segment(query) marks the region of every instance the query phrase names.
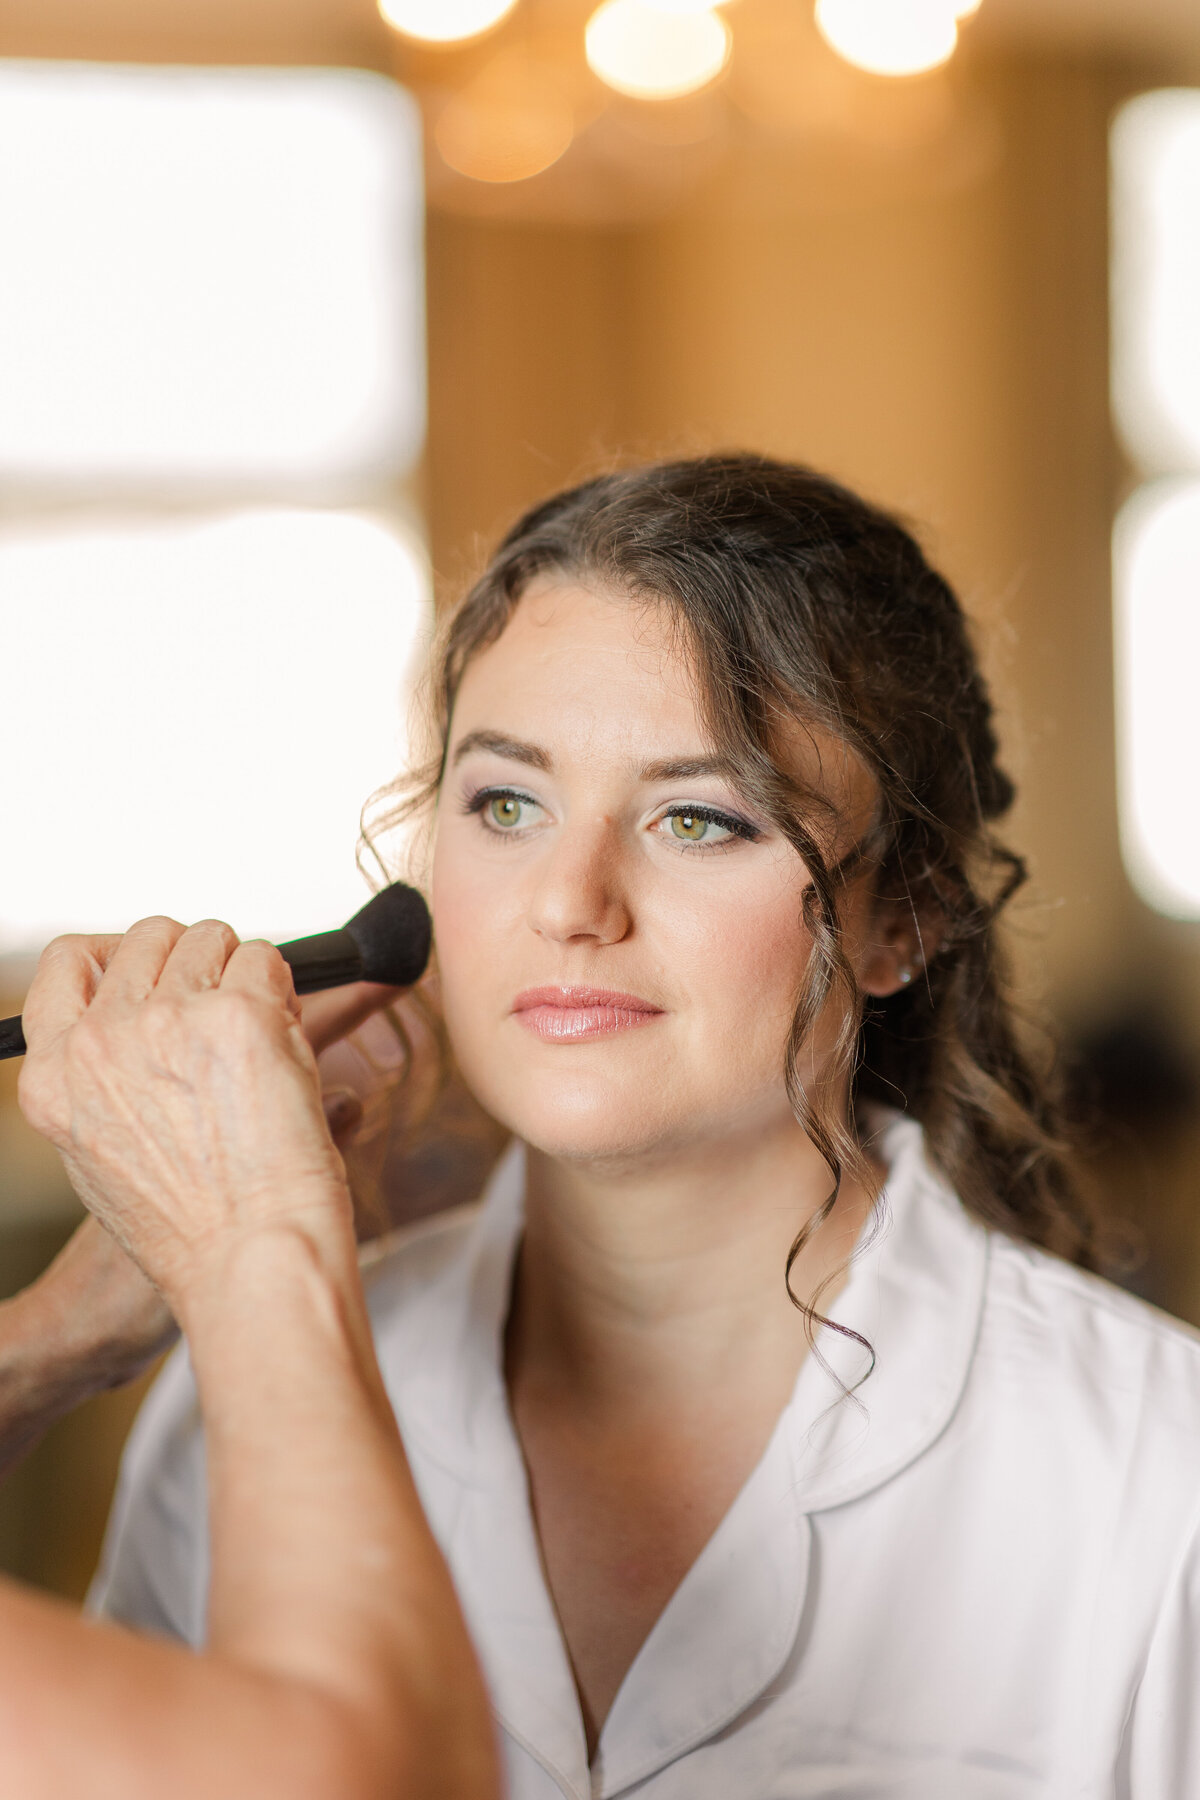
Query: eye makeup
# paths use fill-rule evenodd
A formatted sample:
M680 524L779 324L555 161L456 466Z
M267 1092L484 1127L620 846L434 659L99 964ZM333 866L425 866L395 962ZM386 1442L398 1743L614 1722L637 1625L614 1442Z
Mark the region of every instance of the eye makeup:
M660 815L658 823L664 823L668 820L678 820L687 824L694 823L719 827L733 837L752 842L760 840L762 833L758 828L736 815L703 803L674 803ZM690 840L699 848L718 848L718 844L704 845L702 835L693 837L689 831L673 833L675 840L682 845Z
M672 821L669 840L675 848L708 851L730 848L733 839L754 843L764 835L758 827L736 814L703 802L675 802L658 814L651 829L666 838L668 834L657 829ZM542 811L541 804L528 792L509 785L489 784L469 792L463 799L461 809L464 814L478 817L482 828L497 837L518 837L526 827L521 818L521 809L529 807ZM727 834L720 840L705 842L710 827ZM512 809L507 817L503 816L501 808Z

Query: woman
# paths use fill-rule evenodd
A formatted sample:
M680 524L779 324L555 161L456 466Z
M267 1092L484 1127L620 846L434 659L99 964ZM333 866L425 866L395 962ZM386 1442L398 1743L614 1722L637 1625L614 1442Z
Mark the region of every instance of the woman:
M995 923L1022 870L993 834L1012 798L959 604L901 526L809 471L752 457L720 457L607 476L549 501L520 520L450 625L435 679L436 754L404 804L433 822L429 875L444 1018L465 1081L514 1138L479 1209L435 1221L385 1246L368 1280L378 1353L423 1500L483 1659L514 1799L626 1794L658 1800L1124 1795L1150 1800L1200 1793L1200 1719L1192 1691L1199 1600L1200 1350L1193 1335L1082 1271L1098 1259L1096 1226L1076 1190L1048 1086L1019 1043L1004 994ZM205 1566L201 1446L188 1367L177 1359L151 1396L132 1440L97 1598L109 1613L200 1640Z
M499 1792L483 1693L445 1570L421 1513L370 1345L345 1175L322 1113L315 1063L283 959L266 944L239 945L228 927L209 921L189 929L163 918L143 920L121 939L60 939L44 955L26 1005L27 1056L19 1090L28 1119L59 1147L74 1187L145 1272L141 1276L90 1227L46 1282L0 1310L0 1388L6 1452L63 1398L65 1302L99 1300L113 1328L112 1356L164 1330L163 1295L188 1337L207 1428L214 1535L211 1648L201 1657L73 1618L62 1608L5 1584L0 1588L0 1792L27 1800L148 1796L368 1800L384 1795L490 1800ZM334 1004L363 1012L387 993L360 987Z

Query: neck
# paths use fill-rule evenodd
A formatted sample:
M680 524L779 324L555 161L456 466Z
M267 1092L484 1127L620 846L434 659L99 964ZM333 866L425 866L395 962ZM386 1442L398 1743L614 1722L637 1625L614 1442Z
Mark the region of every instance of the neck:
M714 1146L648 1169L583 1167L529 1151L526 1226L509 1327L509 1377L565 1394L594 1416L691 1406L711 1408L721 1397L768 1386L783 1404L807 1347L803 1315L788 1297L783 1276L790 1243L827 1200L830 1172L799 1126L789 1118L773 1131L756 1133L753 1142ZM863 1187L844 1181L838 1204L792 1267L792 1290L801 1301L829 1305L871 1203Z

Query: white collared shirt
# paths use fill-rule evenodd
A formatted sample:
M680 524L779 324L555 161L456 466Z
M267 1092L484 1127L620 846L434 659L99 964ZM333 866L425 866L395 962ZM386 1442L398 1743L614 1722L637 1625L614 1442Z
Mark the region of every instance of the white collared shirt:
M1109 1285L978 1226L925 1164L919 1127L897 1118L882 1141L889 1172L879 1227L862 1248L832 1315L870 1340L878 1361L857 1400L839 1399L835 1379L810 1355L760 1463L650 1633L618 1692L589 1769L580 1708L535 1538L526 1476L502 1381L501 1342L522 1215L523 1159L510 1151L481 1204L398 1234L375 1259L366 1277L379 1354L429 1520L452 1570L499 1720L512 1800L1021 1800L1200 1800L1200 1337ZM201 1641L207 1576L203 1454L196 1397L185 1355L177 1352L147 1401L129 1443L93 1605L127 1622ZM851 1385L863 1372L863 1352L826 1330L819 1347L837 1377Z

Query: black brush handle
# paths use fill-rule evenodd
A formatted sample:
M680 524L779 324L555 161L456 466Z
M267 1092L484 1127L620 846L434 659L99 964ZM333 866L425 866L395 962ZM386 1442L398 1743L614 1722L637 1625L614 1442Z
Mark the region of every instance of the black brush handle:
M397 882L372 898L345 927L278 946L292 970L295 989L299 996L365 979L389 986L407 987L420 978L427 964L431 946L431 925L428 909L419 892ZM27 1049L20 1016L0 1020L0 1060L23 1056Z

